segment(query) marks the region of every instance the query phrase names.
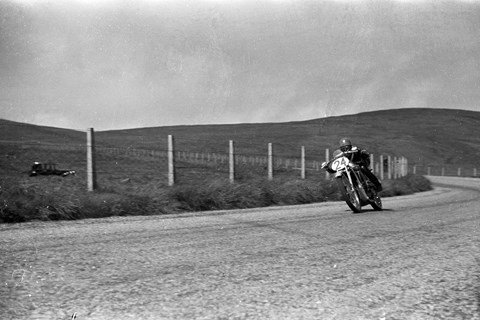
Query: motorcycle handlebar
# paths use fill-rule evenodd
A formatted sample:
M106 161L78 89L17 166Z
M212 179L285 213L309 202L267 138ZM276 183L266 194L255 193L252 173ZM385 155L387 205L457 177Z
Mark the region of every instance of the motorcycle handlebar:
M335 156L334 159L338 158L347 154L352 154L358 152L356 151L344 151L346 152L342 152Z

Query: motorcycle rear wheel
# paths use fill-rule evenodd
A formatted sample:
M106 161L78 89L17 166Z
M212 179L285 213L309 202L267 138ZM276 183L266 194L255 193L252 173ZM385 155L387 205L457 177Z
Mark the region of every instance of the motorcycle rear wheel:
M361 208L361 204L360 199L356 190L351 185L348 179L345 175L343 175L337 178L336 177L337 184L340 190L342 196L344 200L350 208L354 213L359 213L362 211Z

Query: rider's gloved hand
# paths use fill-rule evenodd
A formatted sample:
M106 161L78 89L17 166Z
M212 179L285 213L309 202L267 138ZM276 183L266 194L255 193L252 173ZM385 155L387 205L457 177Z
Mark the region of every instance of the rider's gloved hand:
M321 165L321 167L322 169L327 167L328 165L328 163L327 162L323 162Z
M353 170L360 170L360 165L354 164L352 164L350 165Z

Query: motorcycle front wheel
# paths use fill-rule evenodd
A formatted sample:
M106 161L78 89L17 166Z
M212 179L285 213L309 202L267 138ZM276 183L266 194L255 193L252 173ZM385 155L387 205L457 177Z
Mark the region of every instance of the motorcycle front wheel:
M383 209L381 197L375 192L371 205L375 211L381 211Z
M347 176L343 175L337 178L336 177L337 184L340 190L342 196L344 200L350 208L354 213L360 213L361 211L361 206L360 199L356 190L350 183Z

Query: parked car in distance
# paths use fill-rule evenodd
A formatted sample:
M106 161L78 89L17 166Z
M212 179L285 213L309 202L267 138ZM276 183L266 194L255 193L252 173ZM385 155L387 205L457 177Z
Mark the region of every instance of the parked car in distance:
M46 175L57 175L62 176L75 175L75 171L74 170L62 169L57 169L55 163L45 163L35 162L32 166L32 168L29 173L29 176Z

